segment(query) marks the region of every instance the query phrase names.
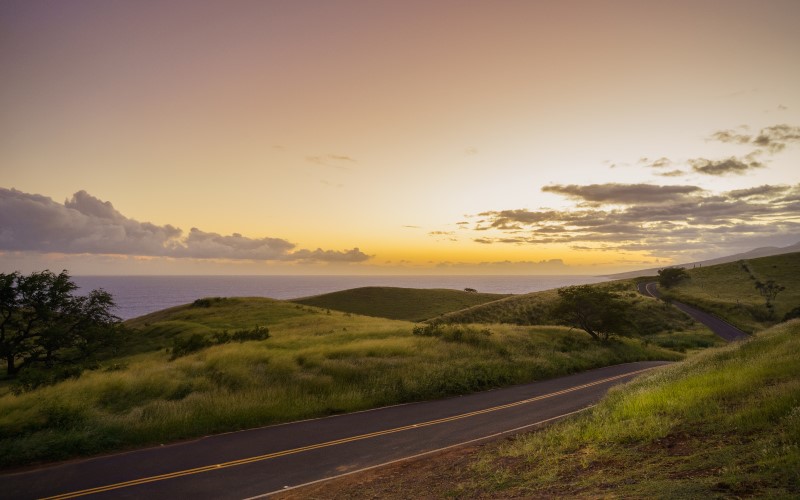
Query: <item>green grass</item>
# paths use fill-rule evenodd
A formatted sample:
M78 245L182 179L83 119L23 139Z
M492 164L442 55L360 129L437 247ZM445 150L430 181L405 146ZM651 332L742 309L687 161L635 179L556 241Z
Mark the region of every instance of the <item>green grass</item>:
M625 302L630 322L624 334L633 337L637 337L652 343L684 352L724 344L724 342L706 328L678 310L655 299L643 296L638 293L635 280L622 280L592 285L609 289L621 300ZM517 295L445 314L439 320L449 323L504 323L522 325L563 325L565 320L555 315L553 311L559 299L556 289L521 295Z
M796 498L800 491L800 319L761 332L749 341L703 352L682 363L656 371L622 387L611 390L606 398L592 410L539 432L526 434L504 444L490 447L472 461L470 478L451 487L456 496L529 497L721 498L758 496L780 498Z
M505 325L447 326L440 336L413 335L413 323L334 312L286 302L258 298L215 300L207 307L181 306L129 321L127 325L153 349L148 352L130 351L129 355L105 361L101 369L84 373L81 377L18 395L0 388L0 466L9 467L172 441L203 435L411 401L436 398L551 377L606 365L642 359L681 359L681 354L634 339L618 339L606 344L596 343L583 333L564 328ZM219 345L172 360L164 347L174 338L192 334L209 335L218 330L250 328L257 326L270 328L271 339Z
M386 287L364 287L293 300L292 302L311 306L369 316L412 321L422 321L436 317L446 313L497 300L509 296L505 294L477 293L445 289L421 289Z
M771 326L779 322L787 312L800 305L800 253L793 253L711 266L688 269L690 279L667 291L662 290L666 296L698 307L720 316L749 333ZM762 281L773 280L787 289L779 293L775 301L775 314L773 318L768 317L764 299L759 295L755 285L756 280Z

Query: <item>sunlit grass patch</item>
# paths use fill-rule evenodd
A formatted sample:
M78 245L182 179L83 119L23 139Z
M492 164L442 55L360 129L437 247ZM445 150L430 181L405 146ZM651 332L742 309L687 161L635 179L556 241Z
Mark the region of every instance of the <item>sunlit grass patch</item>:
M800 360L800 321L794 321L758 334L754 340L701 353L680 364L660 369L622 387L612 389L603 401L589 412L541 431L520 436L511 442L488 450L474 465L476 476L467 493L493 491L510 496L519 494L565 496L582 495L595 496L613 487L613 493L624 497L739 496L757 495L787 497L800 493ZM504 468L507 463L515 463L512 475Z

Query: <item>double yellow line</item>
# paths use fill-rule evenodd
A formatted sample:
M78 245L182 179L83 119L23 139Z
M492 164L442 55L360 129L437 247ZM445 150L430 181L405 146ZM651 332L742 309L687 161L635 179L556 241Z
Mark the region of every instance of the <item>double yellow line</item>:
M466 413L404 426L325 442L246 458L158 475L81 490L48 497L42 500L56 500L67 499L175 478L238 466L304 452L406 431L445 423L515 407L599 385L641 373L652 368L646 368L558 391L515 402Z

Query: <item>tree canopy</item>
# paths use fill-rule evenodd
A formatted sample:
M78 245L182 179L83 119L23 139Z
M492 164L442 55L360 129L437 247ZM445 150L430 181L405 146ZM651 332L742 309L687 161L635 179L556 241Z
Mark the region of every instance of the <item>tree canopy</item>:
M665 288L670 288L676 285L682 281L691 278L684 268L680 267L668 267L658 271L658 279L659 285Z
M0 274L0 357L5 361L7 375L14 376L22 369L36 365L45 368L77 364L92 358L95 353L113 340L114 328L120 320L110 312L114 305L112 296L104 290L94 290L85 295L73 295L77 287L65 270L57 275L49 271L42 271L25 276L18 272Z
M562 288L558 290L559 302L554 310L554 314L571 326L583 329L594 339L603 341L607 340L612 333L622 333L627 324L626 304L611 292L601 287L589 285L581 285Z

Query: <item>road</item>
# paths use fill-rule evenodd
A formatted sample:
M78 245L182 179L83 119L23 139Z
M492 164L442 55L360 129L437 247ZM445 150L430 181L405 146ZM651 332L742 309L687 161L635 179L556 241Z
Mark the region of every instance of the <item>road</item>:
M751 337L741 330L717 317L693 307L677 301L671 301L670 303L697 321L705 325L717 335L729 342L745 340ZM658 290L655 282L639 283L638 288L639 292L644 295L660 299L661 295Z
M297 486L468 443L484 440L546 423L581 411L596 403L613 385L620 384L647 370L667 364L663 362L637 362L601 368L554 379L442 400L401 405L342 415L211 436L192 441L77 461L20 472L0 474L0 496L6 499L27 498L72 498L90 495L94 498L168 498L219 499L263 496Z

